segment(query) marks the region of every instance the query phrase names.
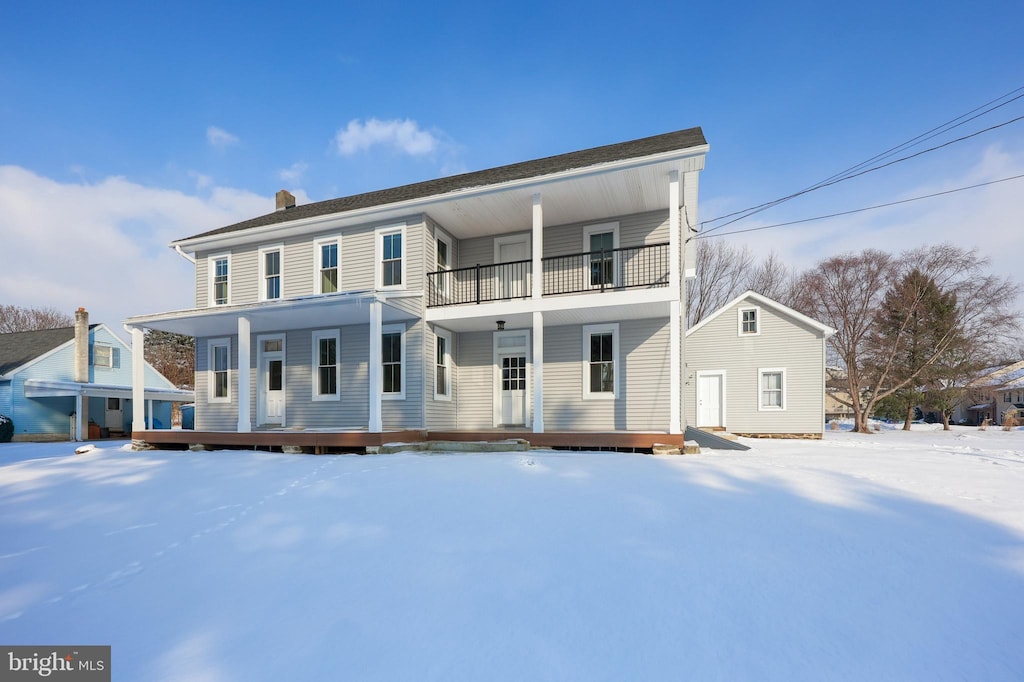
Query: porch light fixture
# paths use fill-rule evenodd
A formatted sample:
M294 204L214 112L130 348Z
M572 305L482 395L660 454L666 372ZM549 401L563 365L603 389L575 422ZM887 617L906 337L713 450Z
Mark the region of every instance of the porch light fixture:
M505 329L505 321L503 320L497 320L496 323L498 332L499 331L501 331Z

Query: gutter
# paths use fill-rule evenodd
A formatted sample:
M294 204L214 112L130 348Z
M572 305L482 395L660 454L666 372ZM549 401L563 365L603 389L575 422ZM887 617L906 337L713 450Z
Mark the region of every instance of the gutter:
M179 255L187 260L194 265L196 264L196 258L184 252L180 245L181 244L173 244L172 246Z

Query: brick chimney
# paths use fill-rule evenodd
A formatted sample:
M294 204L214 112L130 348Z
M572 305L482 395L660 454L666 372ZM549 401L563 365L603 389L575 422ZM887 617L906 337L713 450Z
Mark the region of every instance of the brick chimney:
M281 211L293 208L296 206L296 199L290 192L282 189L276 193L276 210Z

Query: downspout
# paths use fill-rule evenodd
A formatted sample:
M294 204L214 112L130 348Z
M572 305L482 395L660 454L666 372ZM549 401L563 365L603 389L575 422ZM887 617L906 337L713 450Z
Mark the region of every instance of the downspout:
M173 247L177 254L187 260L194 265L197 263L195 257L191 256L184 252L179 244L174 244Z

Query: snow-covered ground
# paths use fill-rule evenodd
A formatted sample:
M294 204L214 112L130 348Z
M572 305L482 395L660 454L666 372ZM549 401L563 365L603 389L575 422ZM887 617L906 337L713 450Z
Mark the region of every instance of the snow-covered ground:
M1024 431L960 429L950 433L926 429L909 433L887 431L870 436L829 432L823 442L751 441L751 452L658 457L615 453L415 454L315 457L246 452L127 452L118 442L76 457L70 444L0 444L0 644L111 644L114 680L770 680L1024 680Z

